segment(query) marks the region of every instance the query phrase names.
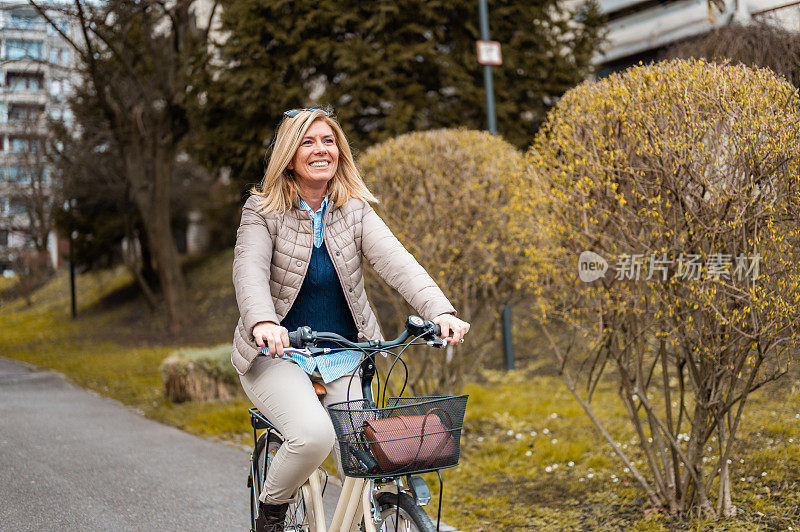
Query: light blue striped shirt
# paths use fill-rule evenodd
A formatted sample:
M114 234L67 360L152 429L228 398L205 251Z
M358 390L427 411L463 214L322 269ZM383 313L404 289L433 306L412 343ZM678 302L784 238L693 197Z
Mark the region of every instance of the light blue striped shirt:
M298 364L309 375L318 370L324 382L328 383L350 373L357 368L361 360L361 353L353 350L346 350L311 358L298 353L284 353L283 359L291 360ZM320 209L314 212L304 200L300 199L300 207L307 211L312 219L313 227L313 243L316 248L322 246L324 239L323 227L324 215L328 201L328 196L324 197ZM267 348L261 348L261 354L268 354Z
M357 368L361 360L361 353L353 350L345 350L334 353L321 355L315 357L303 355L295 352L289 353L285 353L282 358L286 360L290 360L296 363L309 375L313 374L315 370L318 370L321 377L326 384L350 373ZM259 351L265 355L269 354L268 348L264 347Z
M311 208L304 200L300 199L300 207L308 212L312 220L313 226L313 242L315 247L319 248L322 244L324 240L323 227L324 215L328 201L328 196L325 196L322 202L320 209L315 212Z

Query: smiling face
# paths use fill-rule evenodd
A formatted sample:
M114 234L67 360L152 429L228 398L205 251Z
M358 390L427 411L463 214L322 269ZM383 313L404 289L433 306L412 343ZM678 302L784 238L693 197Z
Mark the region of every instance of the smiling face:
M333 177L337 169L339 150L336 144L333 129L323 120L315 120L311 125L301 140L300 144L287 169L293 170L295 178L303 189L316 189L324 187Z

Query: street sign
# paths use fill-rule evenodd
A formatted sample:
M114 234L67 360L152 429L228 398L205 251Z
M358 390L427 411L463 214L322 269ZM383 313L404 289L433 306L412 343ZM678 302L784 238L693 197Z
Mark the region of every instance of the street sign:
M502 63L501 44L496 41L480 40L476 42L478 62L483 65L501 65Z

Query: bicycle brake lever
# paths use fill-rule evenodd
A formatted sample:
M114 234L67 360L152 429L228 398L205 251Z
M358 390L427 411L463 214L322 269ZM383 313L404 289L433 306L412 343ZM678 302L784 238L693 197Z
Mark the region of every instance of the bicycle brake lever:
M284 349L284 354L297 353L309 358L312 354L308 348L295 348L289 347ZM259 353L266 356L270 356L268 348L264 347L259 350Z
M443 348L447 346L452 339L452 337L447 337L443 339L437 338L434 340L429 340L427 343L429 346ZM461 338L458 343L463 343L465 339Z

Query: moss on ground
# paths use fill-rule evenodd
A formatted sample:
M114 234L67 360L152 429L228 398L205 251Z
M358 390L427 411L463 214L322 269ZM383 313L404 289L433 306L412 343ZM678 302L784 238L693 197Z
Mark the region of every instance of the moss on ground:
M800 393L787 384L773 385L755 393L748 404L733 458L734 500L739 509L738 517L714 523L698 519L681 521L647 507L639 487L597 433L561 381L541 370L541 360L528 366L538 371L486 372L464 390L470 395L462 440L462 455L459 467L442 471L445 481L443 520L466 531L542 529L551 530L787 530L800 528ZM161 311L149 311L136 293L132 279L123 269L82 275L78 277L79 318L69 318L68 279L63 271L33 296L33 307L17 300L4 304L0 316L0 355L55 369L81 385L134 407L147 416L198 435L248 445L252 440L247 414L248 400L241 398L225 403L171 403L163 397L159 364L176 347L206 346L228 341L237 315L229 280L231 252L223 253L186 268L197 328L179 338L168 335ZM624 411L610 383L600 387L593 402L611 433L638 459ZM435 496L428 512L436 514L438 480L435 475L426 475Z
M466 530L527 529L567 530L798 530L800 526L800 391L776 384L754 394L746 411L734 453L731 474L735 479L733 498L739 512L735 518L712 522L700 519L678 520L645 505L644 493L606 443L597 435L587 417L557 378L514 372L488 374L484 384L470 384L465 388L470 397L462 442L461 466L445 472L444 519ZM635 436L625 420L625 412L610 385L599 388L593 403L615 438L636 458L636 465L646 473L645 467L633 443ZM428 484L438 486L438 478L429 474Z

